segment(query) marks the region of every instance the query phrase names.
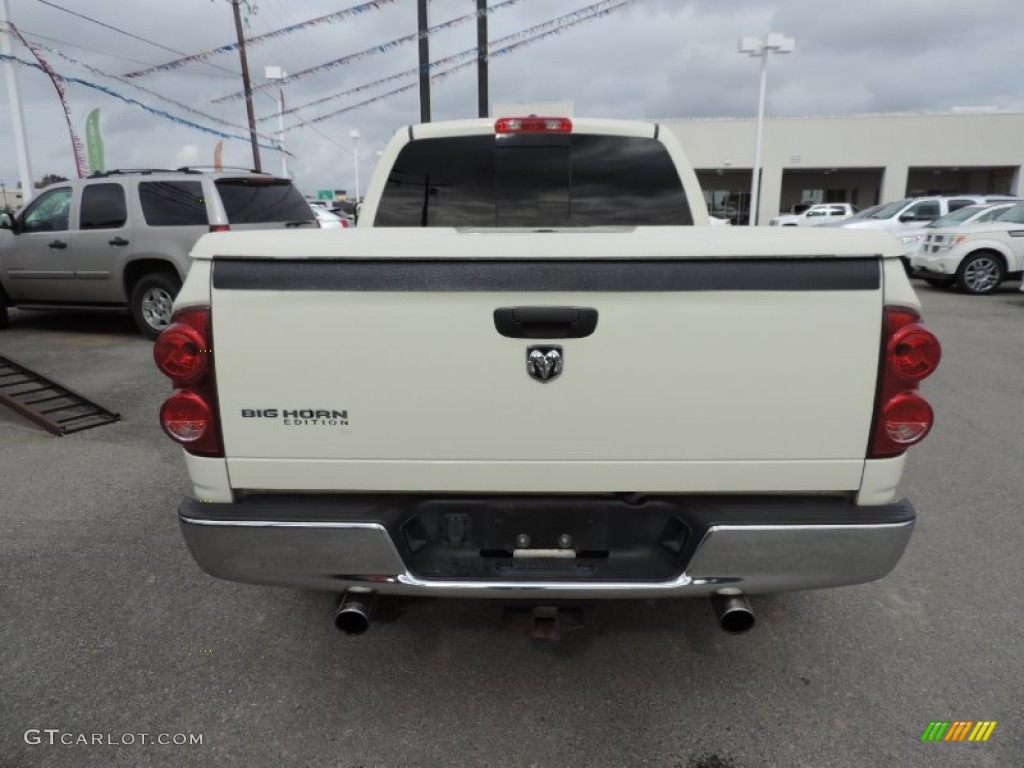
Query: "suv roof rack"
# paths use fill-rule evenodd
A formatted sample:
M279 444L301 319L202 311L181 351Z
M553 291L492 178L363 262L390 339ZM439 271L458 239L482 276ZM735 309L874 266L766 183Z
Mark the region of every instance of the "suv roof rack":
M157 173L171 173L176 172L171 169L161 168L129 168L125 169L113 169L105 171L96 171L90 174L87 178L101 178L116 175L123 175L136 174L143 175ZM177 169L182 172L190 172L185 169Z
M180 172L191 172L195 173L204 172L235 171L241 171L249 173L264 175L272 175L267 172L257 170L249 168L229 166L213 166L197 165L195 166L184 166L177 169Z

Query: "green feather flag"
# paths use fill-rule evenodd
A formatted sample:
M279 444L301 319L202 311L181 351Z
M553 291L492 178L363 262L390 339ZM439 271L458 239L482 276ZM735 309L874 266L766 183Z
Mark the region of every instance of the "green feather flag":
M88 163L90 173L105 172L104 148L99 126L99 109L93 109L88 115L86 121L86 139Z

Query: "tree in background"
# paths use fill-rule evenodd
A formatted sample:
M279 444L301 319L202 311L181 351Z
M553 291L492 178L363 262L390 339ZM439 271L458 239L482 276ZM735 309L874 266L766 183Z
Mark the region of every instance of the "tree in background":
M41 180L35 183L35 188L40 189L59 182L67 181L67 178L56 174L48 174L43 176Z

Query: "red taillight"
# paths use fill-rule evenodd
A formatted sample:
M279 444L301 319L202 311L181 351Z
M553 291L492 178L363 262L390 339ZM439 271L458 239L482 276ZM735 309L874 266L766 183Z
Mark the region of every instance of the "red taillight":
M349 223L347 219L341 217L340 222L341 228L349 228Z
M496 121L494 129L496 134L545 133L572 133L572 123L570 119L565 117L544 117L530 116L517 118L509 117L500 118Z
M921 441L927 434L933 424L934 416L931 406L919 395L913 392L903 392L890 399L883 407L880 416L880 424L887 438L897 445L908 446Z
M920 317L916 310L902 307L886 307L884 318L884 332L871 444L867 458L886 458L900 455L910 446L923 440L932 427L934 416L931 406L917 393L918 383L935 371L941 359L941 347L936 337L919 323Z
M224 232L230 230L230 226L226 224L221 224L215 225L211 224L209 227L209 232Z
M183 322L176 322L163 331L154 344L154 359L160 371L178 383L184 383L195 380L206 373L208 350L199 331Z
M212 412L207 402L196 393L186 390L176 390L162 405L160 411L161 426L171 439L183 444L192 444L200 440L208 433L213 422Z
M901 327L891 336L887 345L887 358L894 373L903 378L912 381L922 380L935 371L941 359L941 348L937 339L931 332L918 323L910 323Z
M177 312L172 319L172 323L158 338L154 346L154 358L159 369L172 380L176 388L160 409L160 425L171 439L183 445L189 453L206 456L223 456L223 452L215 394L214 373L210 359L213 351L209 307L192 307Z

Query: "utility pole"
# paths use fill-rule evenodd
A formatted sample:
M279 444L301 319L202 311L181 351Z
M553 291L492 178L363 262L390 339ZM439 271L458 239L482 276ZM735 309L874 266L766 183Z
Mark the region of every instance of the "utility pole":
M254 166L254 171L261 172L261 166L257 136L250 78L245 47L245 42L242 25L240 8L241 0L231 0L234 15L245 95Z
M418 0L419 61L419 84L421 115L421 123L427 123L431 122L429 57L429 42L428 33L427 0Z
M488 34L487 11L487 0L477 0L477 37L478 59L478 117L485 118L489 116L488 71Z
M21 182L22 204L26 206L32 198L34 190L27 147L24 121L15 62L8 58L5 64L8 94L12 119L15 149ZM2 0L0 7L0 52L13 57L12 33L10 28L8 0Z

